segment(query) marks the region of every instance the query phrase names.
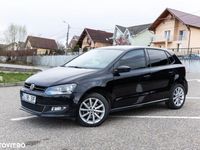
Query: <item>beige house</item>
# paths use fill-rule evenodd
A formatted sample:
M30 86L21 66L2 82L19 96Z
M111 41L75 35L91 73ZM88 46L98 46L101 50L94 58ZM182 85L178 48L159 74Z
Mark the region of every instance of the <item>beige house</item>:
M112 39L111 39L113 35L113 33L108 32L99 30L89 29L90 28L85 28L80 37L77 43L77 46L78 44L80 48L84 51L86 51L90 49L101 47L107 46L111 46L112 44Z
M37 55L46 55L55 54L58 49L58 47L55 40L54 39L50 39L39 37L32 36L28 36L25 43L25 49L36 49L37 53Z
M68 45L68 49L74 49L74 48L77 44L79 37L79 36L74 35Z
M190 50L189 49L193 48L193 52L198 53L200 52L200 17L173 9L167 8L154 22L149 28L149 30L153 31L155 35L151 46L158 47L160 47L172 49L176 52L181 52L187 53L185 52Z

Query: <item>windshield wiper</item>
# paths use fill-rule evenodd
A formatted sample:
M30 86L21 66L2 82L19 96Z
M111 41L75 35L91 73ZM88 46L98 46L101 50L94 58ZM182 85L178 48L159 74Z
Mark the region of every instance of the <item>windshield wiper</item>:
M94 68L86 67L74 66L64 66L66 67L73 68L86 69L101 69L99 68Z
M76 68L83 68L85 67L75 66L67 66L65 67Z

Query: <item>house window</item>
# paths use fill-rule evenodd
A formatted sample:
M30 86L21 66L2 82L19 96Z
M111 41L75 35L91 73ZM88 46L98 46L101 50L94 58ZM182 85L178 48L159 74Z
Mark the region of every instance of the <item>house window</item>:
M128 40L129 38L129 34L126 34L125 38Z
M164 37L166 40L170 40L170 30L168 30L164 32Z
M125 39L129 40L128 39L129 37L129 31L127 29L124 34Z
M91 45L91 41L89 37L87 37L87 42L90 46Z
M185 39L186 37L186 31L184 30L180 30L179 33L179 41L181 41Z

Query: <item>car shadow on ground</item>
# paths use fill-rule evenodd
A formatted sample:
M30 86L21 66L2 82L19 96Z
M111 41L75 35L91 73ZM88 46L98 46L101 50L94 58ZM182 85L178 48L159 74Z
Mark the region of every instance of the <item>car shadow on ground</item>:
M70 128L70 129L75 128L79 128L83 127L79 125L75 120L76 119L62 118L50 118L40 117L37 117L33 118L20 121L20 123L29 124L32 126L37 127L48 129L55 128L53 129L66 128ZM116 120L116 122L122 119L121 117L125 116L146 115L152 114L152 113L160 111L169 111L169 110L164 103L157 103L159 104L155 104L147 105L142 107L134 108L128 110L112 113L109 116L105 123L100 126L105 126L109 124L110 123L114 123ZM114 117L117 116L122 116L118 118L116 118ZM127 118L122 118L125 119L129 119Z
M163 111L167 111L169 110L165 104L164 102L160 103L157 103L146 105L139 107L132 108L125 110L117 112L116 112L109 114L114 116L118 115L123 116L123 115L125 116L140 115L145 115L150 114L154 112Z

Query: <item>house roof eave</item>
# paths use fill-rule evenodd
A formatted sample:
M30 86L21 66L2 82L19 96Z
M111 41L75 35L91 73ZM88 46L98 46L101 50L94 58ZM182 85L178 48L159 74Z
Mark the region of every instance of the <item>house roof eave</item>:
M199 24L200 18L200 17L195 15L184 12L177 10L169 8L166 8L161 14L153 23L149 28L149 30L154 31L155 31L156 27L161 23L164 18L165 20L165 16L166 18L168 14L170 14L176 19L180 22L187 26L192 26L198 28L200 28L200 22ZM195 22L196 19L196 24Z
M155 31L155 29L160 23L161 22L160 19L162 17L167 13L168 9L167 8L158 16L160 17L156 17L158 18L153 22L149 28L149 30L154 31Z
M124 32L120 30L119 25L115 25L116 29L117 28L123 35L125 31ZM127 28L128 27L124 27L126 31ZM122 25L121 27L123 27Z

